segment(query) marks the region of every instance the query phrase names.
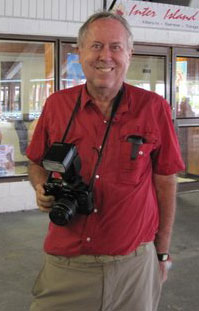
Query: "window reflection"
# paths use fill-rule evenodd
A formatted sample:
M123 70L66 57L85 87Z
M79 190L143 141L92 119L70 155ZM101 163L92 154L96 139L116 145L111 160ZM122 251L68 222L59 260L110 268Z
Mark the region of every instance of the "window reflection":
M62 43L61 64L61 83L60 87L61 89L68 88L81 84L85 83L85 77L80 63L79 62L79 57L77 53L77 49L75 44L66 43Z
M54 90L54 44L42 42L28 42L9 40L0 40L0 136L1 140L0 144L0 176L5 176L22 175L27 173L27 159L25 155L25 151L28 143L29 135L29 128L32 128L32 122L38 118L41 112L45 100Z
M183 57L177 57L176 62L176 97L177 117L182 118L186 118L199 117L199 58Z
M127 82L135 86L137 86L145 89L151 91L153 91L164 97L165 97L165 89L166 85L165 78L165 65L166 57L162 56L139 55L133 55L132 59L127 75Z
M182 155L186 166L185 172L180 174L183 176L185 173L185 177L191 177L195 178L199 176L199 163L198 159L199 149L199 127L180 127L178 131L178 136L181 148Z

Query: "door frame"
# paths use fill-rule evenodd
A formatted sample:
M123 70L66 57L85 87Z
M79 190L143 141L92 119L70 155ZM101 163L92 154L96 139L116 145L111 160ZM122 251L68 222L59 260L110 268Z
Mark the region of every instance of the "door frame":
M177 107L176 98L176 87L175 83L176 71L176 58L179 57L191 57L198 58L199 60L199 52L198 48L194 48L174 47L172 49L172 73L171 84L171 88L172 100L171 98L174 122L176 130L177 134L178 133L180 128L197 127L199 127L199 117L187 117L182 118L182 117L178 118L177 115L176 111ZM178 190L180 191L197 190L199 189L199 179L195 179L197 180L192 182L188 182L180 183L178 186Z

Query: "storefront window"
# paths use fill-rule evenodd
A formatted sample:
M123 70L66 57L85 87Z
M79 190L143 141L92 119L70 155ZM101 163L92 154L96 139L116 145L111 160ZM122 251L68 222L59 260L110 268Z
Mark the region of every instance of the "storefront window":
M13 41L0 40L0 177L11 176L19 176L27 173L27 160L25 152L28 142L31 137L36 121L40 114L45 100L54 90L54 43Z
M177 110L176 108L177 118L192 118L199 117L199 58L189 57L177 57L176 62L176 102Z
M80 63L79 62L79 58L77 52L76 46L75 44L67 43L62 43L61 64L61 83L60 88L62 89L72 87L76 85L82 84L86 82L85 77Z
M192 127L190 126L188 127L180 127L178 130L178 136L180 144L182 154L185 164L186 168L184 172L180 174L181 177L197 179L199 176L199 163L198 159L199 151L199 126Z
M150 91L153 91L164 97L165 97L166 83L166 58L165 56L143 55L133 55L132 59L127 75L127 82L135 86L143 88Z

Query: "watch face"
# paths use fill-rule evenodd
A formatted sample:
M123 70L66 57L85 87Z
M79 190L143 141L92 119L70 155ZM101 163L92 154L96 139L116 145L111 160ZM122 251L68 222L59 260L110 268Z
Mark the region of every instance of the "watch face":
M165 253L163 254L158 254L158 259L159 261L163 261L163 262L168 260L169 258L169 254Z
M163 254L162 259L162 261L167 261L169 257L169 255L167 254Z

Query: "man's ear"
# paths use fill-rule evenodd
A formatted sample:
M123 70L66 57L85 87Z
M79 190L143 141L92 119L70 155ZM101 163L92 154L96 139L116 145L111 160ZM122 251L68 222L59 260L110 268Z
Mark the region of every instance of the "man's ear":
M77 53L79 57L79 61L81 64L81 48L80 50L79 46L76 46L75 51L76 55Z
M77 54L79 54L79 48L77 44L74 50L74 53Z
M129 60L130 62L133 56L133 51L134 53L133 47L129 52Z

